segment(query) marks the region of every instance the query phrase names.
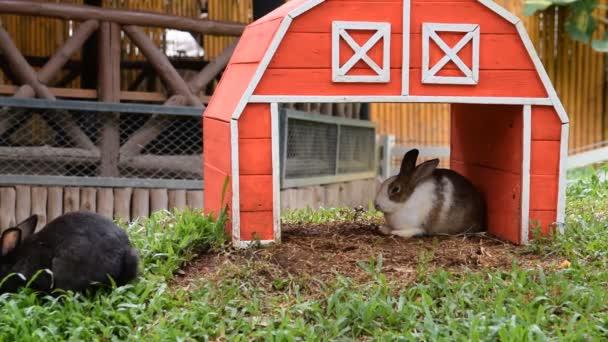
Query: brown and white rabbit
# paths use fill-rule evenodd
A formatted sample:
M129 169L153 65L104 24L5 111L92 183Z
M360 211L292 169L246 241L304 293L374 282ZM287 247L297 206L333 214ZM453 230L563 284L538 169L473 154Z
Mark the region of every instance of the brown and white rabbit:
M386 224L379 227L382 233L395 235L407 238L424 235L471 233L484 231L485 209L485 204L481 195L470 181L455 171L437 168L439 160L435 159L427 161L416 166L416 162L419 152L416 148L406 152L402 162L399 174L389 178L382 183L374 202L375 208L384 213Z
M110 276L119 287L136 278L138 271L139 258L137 250L132 247L128 235L111 220L95 213L85 212L72 212L60 216L50 222L38 232L34 233L38 217L34 215L15 226L3 231L0 240L0 293L16 291L31 281L30 287L36 290L49 292L55 289L70 290L77 292L83 292L90 288L96 288L100 284L111 285Z

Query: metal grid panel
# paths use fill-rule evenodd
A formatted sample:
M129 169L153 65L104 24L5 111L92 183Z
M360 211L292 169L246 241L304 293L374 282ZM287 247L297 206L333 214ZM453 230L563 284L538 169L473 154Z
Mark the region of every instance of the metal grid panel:
M79 177L83 180L100 177L101 161L100 145L104 122L111 116L118 118L116 122L120 147L124 147L135 135L145 136L144 144L130 144L135 146L134 153L120 153L116 149L117 165L117 173L110 176L116 179L161 180L202 180L202 133L200 114L195 115L173 111L171 106L166 108L169 115L152 115L146 112L151 108L155 113L162 106L153 106L121 104L114 109L124 109L123 113L107 112L100 112L98 108L92 108L88 103L80 109L60 109L40 106L41 100L29 100L24 107L16 107L5 104L0 110L0 176L11 176L15 181L17 176L42 176Z
M288 128L285 167L285 178L291 178L310 177L315 176L334 175L336 168L336 155L338 127L335 125L290 118L288 121Z
M340 141L338 171L339 174L364 172L374 170L375 154L375 133L373 129L361 127L340 126Z
M375 125L368 121L359 120L308 113L284 109L281 116L281 142L282 188L334 183L373 177L376 172L376 152Z

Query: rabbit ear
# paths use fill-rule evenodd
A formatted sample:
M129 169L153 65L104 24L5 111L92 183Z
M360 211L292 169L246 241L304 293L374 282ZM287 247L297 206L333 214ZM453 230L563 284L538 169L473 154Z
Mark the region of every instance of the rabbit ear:
M14 228L9 228L2 233L1 242L1 255L4 256L13 250L19 245L21 238L21 230Z
M405 176L410 174L414 171L417 158L419 153L419 149L412 149L405 154L401 164L401 166L399 174L401 176Z
M38 216L37 215L33 215L28 218L20 223L15 227L21 230L21 240L23 240L34 233L37 225L38 220Z
M416 183L420 180L429 176L430 176L437 167L439 163L439 159L434 159L426 161L425 162L417 166L414 171L412 178L412 180Z

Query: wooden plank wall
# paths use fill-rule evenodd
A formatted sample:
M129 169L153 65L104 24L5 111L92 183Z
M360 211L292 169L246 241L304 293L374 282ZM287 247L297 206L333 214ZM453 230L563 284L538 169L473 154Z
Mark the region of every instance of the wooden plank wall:
M48 187L19 185L11 187L0 187L0 230L13 226L30 215L35 214L40 215L39 222L40 227L61 214L73 211L84 210L96 212L108 217L129 221L145 217L154 212L166 209L171 210L175 208L181 210L186 208L197 209L203 209L203 191L132 188L104 188L82 187Z
M355 207L362 206L366 209L375 196L380 183L375 179L367 179L365 180L359 180L350 182L300 188L287 189L281 190L281 210L294 209L303 209L308 207L312 209L317 209L322 207L326 208L340 206Z

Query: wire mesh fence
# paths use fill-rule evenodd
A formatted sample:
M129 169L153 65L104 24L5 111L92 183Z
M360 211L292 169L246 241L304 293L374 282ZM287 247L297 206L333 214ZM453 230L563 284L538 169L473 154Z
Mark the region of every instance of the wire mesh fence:
M327 183L373 177L376 171L376 148L375 125L368 121L302 112L289 109L281 109L281 145L282 187L293 187Z
M202 131L199 109L192 109L190 115L165 115L146 112L153 106L121 104L126 111L100 111L96 108L41 108L39 100L28 100L37 105L32 107L0 106L0 175L84 177L106 177L130 179L183 180L202 180Z

